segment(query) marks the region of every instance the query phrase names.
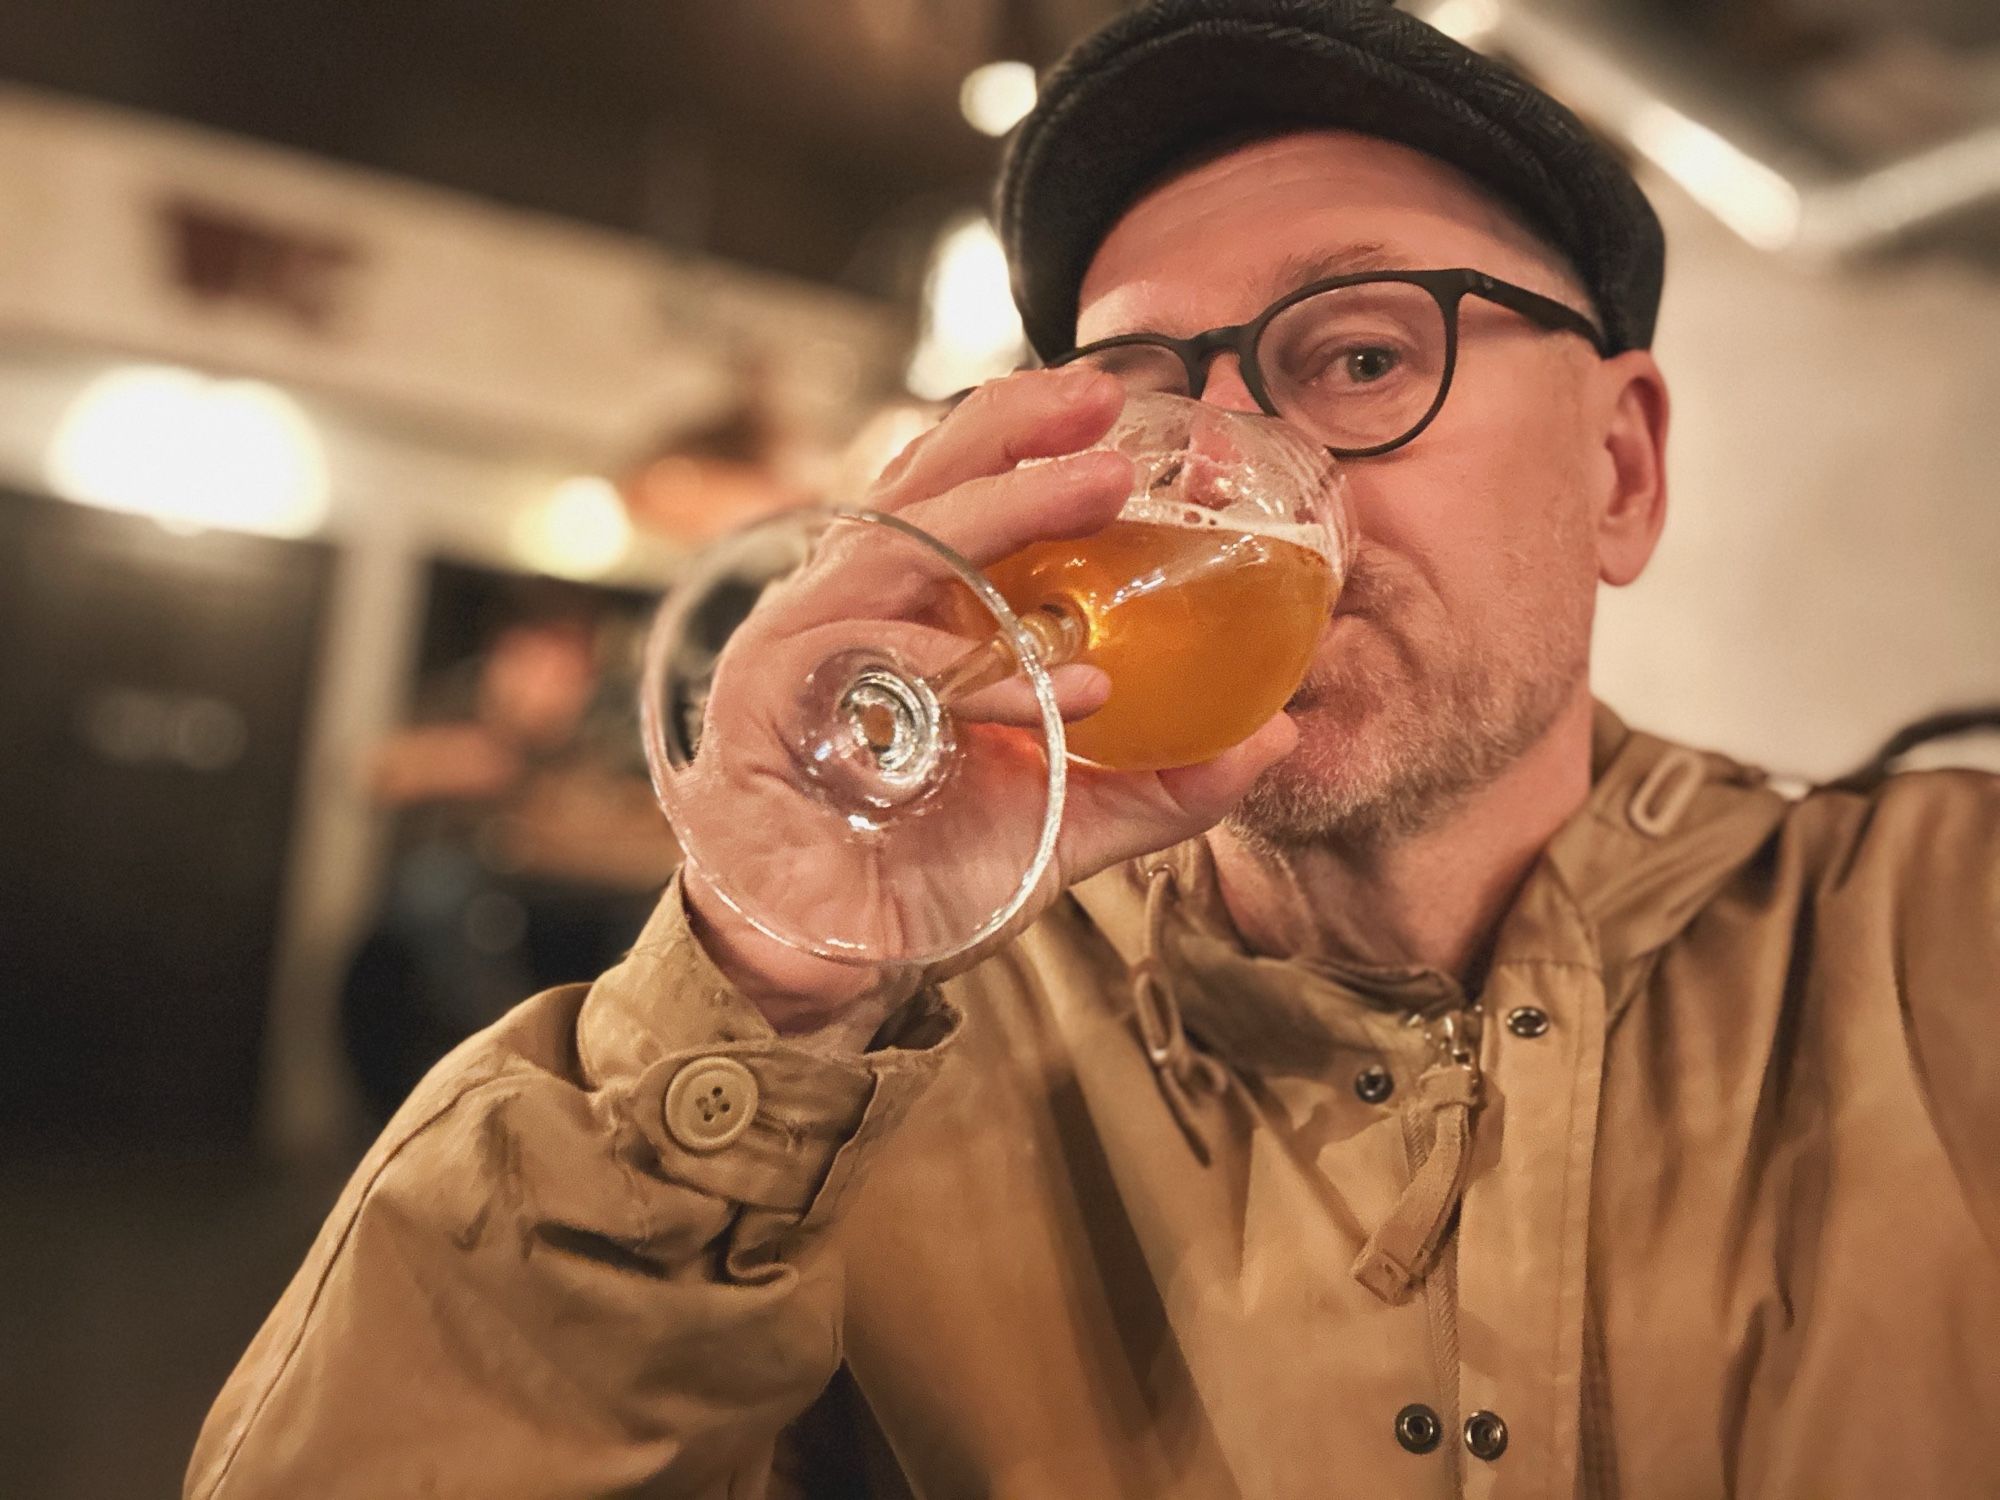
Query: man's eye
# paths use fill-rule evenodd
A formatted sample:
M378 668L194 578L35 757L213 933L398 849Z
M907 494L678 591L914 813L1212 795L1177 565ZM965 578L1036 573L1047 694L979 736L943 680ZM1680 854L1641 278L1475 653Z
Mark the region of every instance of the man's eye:
M1321 345L1304 358L1293 362L1291 380L1301 386L1316 386L1332 391L1351 391L1359 387L1379 385L1400 372L1407 362L1403 351L1391 345L1338 341Z
M1370 384L1384 379L1395 370L1401 361L1396 351L1382 347L1366 347L1347 352L1341 360L1342 372L1348 379L1358 384Z

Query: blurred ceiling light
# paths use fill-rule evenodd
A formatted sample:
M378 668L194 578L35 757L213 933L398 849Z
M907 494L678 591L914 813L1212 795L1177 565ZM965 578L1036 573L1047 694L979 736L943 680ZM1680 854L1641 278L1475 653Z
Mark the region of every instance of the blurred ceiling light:
M1768 250L1786 249L1797 237L1803 213L1800 191L1778 171L1751 156L1711 128L1654 99L1633 109L1625 126L1632 145L1751 245Z
M1968 204L2000 198L2000 122L1995 122L1801 198L1800 238L1808 249L1852 253L1858 248L1878 244L1963 212Z
M283 537L307 536L324 524L330 488L325 454L315 427L295 401L272 386L249 380L218 380L193 371L168 366L133 366L110 371L87 384L67 408L50 443L44 471L52 490L74 501L150 517L173 530L216 528Z
M514 554L521 563L536 570L573 579L591 579L607 573L624 558L632 540L632 526L617 488L606 478L579 475L562 481L542 500L517 514L510 531Z
M1006 258L993 227L983 216L967 215L948 224L935 247L926 281L918 344L906 372L906 383L913 394L925 400L939 400L961 389L1008 372L1018 364L1026 349L1020 317L1013 303Z
M993 61L974 69L962 82L959 95L960 106L965 119L976 129L989 136L1004 137L1033 107L1037 98L1037 83L1034 69L1024 61Z

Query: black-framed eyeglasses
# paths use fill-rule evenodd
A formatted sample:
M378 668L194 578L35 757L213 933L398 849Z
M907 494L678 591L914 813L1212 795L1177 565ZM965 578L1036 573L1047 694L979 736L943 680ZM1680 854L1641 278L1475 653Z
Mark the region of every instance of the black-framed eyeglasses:
M1316 281L1292 291L1246 323L1210 329L1187 338L1140 332L1097 341L1048 361L1051 367L1088 361L1116 376L1130 389L1200 397L1216 356L1236 353L1245 386L1263 410L1304 430L1341 458L1372 457L1406 445L1432 423L1445 402L1457 363L1460 304L1468 295L1492 302L1548 331L1579 334L1603 357L1608 351L1604 337L1588 318L1565 304L1473 269L1368 272Z

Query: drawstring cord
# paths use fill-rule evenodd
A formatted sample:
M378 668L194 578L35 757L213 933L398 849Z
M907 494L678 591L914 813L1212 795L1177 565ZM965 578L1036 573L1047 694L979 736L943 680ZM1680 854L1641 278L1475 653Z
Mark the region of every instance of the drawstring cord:
M1188 1039L1172 989L1171 976L1163 958L1166 922L1176 880L1171 869L1163 864L1149 871L1145 910L1145 937L1143 953L1130 972L1135 1017L1142 1045L1166 1104L1197 1159L1206 1167L1212 1161L1212 1151L1199 1118L1196 1094L1224 1095L1229 1078L1219 1061L1195 1048Z
M1401 1303L1427 1273L1444 1239L1463 1192L1468 1169L1472 1116L1480 1101L1481 1073L1478 1052L1481 1013L1474 1007L1445 1013L1431 1023L1430 1035L1438 1057L1417 1080L1414 1115L1431 1120L1432 1136L1428 1151L1389 1215L1367 1240L1352 1267L1353 1277L1387 1303Z
M1418 1078L1410 1113L1431 1123L1429 1150L1389 1214L1368 1239L1351 1268L1356 1279L1386 1302L1401 1303L1427 1274L1449 1228L1463 1192L1468 1169L1472 1119L1481 1095L1480 1041L1481 1011L1469 1007L1446 1012L1427 1023L1436 1059ZM1148 871L1143 952L1130 971L1134 1012L1141 1043L1164 1100L1194 1155L1206 1167L1214 1155L1203 1128L1198 1095L1221 1097L1230 1089L1230 1075L1219 1061L1195 1047L1186 1034L1164 956L1167 919L1176 884L1172 869L1163 865Z

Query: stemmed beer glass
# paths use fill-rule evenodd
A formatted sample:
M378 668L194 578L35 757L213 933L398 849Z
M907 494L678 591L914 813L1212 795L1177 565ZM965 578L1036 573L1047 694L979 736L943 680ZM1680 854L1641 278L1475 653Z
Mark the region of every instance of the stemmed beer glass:
M1168 395L1134 394L1099 444L1131 459L1135 481L1117 518L1092 537L1035 542L982 572L936 539L890 513L821 509L792 510L750 525L704 551L661 609L649 637L641 689L645 743L654 786L685 852L720 898L766 935L819 956L875 965L930 966L978 946L1017 915L1045 876L1061 822L1069 761L1109 772L1144 772L1200 762L1243 740L1284 705L1303 677L1346 571L1350 540L1339 470L1326 450L1282 422ZM1111 684L1103 705L1066 725L1058 692L1065 669L1097 667Z

